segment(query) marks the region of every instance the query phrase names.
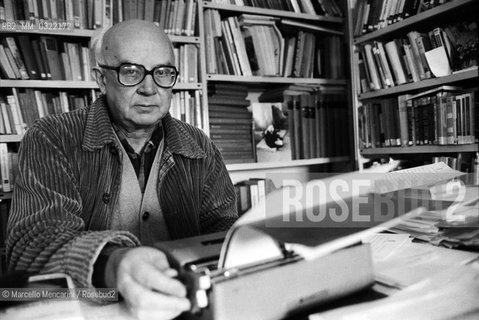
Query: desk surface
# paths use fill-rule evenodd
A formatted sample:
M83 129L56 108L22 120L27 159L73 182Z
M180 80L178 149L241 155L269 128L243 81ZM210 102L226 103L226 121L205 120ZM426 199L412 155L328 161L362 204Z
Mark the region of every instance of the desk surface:
M479 262L466 266L458 266L446 269L429 280L424 281L388 296L381 293L383 287L376 285L370 289L364 290L338 300L328 303L308 312L290 317L288 320L322 320L355 319L360 316L369 319L383 320L388 319L421 319L479 319ZM105 305L100 305L74 300L70 301L54 301L43 303L26 304L0 312L2 320L60 319L79 320L95 319L100 320L135 320L122 302Z

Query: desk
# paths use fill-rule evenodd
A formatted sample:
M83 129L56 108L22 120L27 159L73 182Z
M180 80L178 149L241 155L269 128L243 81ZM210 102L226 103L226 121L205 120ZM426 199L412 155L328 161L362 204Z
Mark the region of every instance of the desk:
M377 284L370 289L361 291L344 298L328 303L309 312L315 314L311 317L306 313L292 316L286 320L323 320L360 319L387 319L408 320L415 319L419 320L430 319L459 319L470 320L479 318L479 262L474 265L458 268L463 271L467 268L470 272L464 272L451 282L442 286L432 283L422 290L430 290L429 295L418 289L415 295L411 294L410 299L404 298L404 293L401 301L392 297L401 295L401 291L388 297L379 292L385 290ZM114 320L133 320L122 303L116 303L111 305L101 306L82 303L82 308L85 319ZM475 274L475 281L471 281L471 277ZM470 311L462 313L465 308ZM453 274L457 271L450 270ZM446 271L441 277L445 277Z
M403 290L392 289L376 283L372 288L360 291L349 296L327 303L307 312L289 317L287 320L322 320L355 319L366 314L370 315L369 319L409 319L479 319L479 260L476 259L466 266L460 265L447 268L440 274L434 275L431 281L422 281L423 286L413 285ZM123 302L104 305L100 305L72 300L74 301L56 301L45 304L42 312L37 308L26 304L22 305L23 315L13 314L8 315L0 314L1 320L31 320L33 315L48 320L54 319L87 320L93 319L104 320L134 320ZM61 313L69 317L62 316L54 318L53 314ZM455 253L456 250L445 249Z

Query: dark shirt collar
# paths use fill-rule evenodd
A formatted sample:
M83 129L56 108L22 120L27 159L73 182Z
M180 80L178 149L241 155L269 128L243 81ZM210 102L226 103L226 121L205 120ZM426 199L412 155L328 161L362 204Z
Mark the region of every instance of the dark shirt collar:
M161 123L157 125L150 137L143 147L139 153L135 152L135 151L128 141L124 131L119 128L113 121L112 126L119 140L122 144L129 156L135 158L140 156L144 153L147 153L152 151L156 151L163 137L163 132L162 128Z

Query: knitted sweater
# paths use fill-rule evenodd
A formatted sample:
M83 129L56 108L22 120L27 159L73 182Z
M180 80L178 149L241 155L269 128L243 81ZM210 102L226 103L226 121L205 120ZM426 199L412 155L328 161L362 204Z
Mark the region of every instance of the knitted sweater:
M38 120L25 134L19 150L19 171L14 190L8 225L7 255L10 270L25 270L35 272L64 272L70 274L78 287L90 287L94 262L107 242L123 246L136 246L140 244L137 238L129 232L108 230L119 193L122 168L123 159L110 122L105 97L101 96L89 107L63 114L51 116ZM157 190L160 204L171 238L174 239L225 230L230 227L237 217L235 202L235 191L219 151L201 130L173 118L168 113L163 119L164 133L164 151L161 158Z

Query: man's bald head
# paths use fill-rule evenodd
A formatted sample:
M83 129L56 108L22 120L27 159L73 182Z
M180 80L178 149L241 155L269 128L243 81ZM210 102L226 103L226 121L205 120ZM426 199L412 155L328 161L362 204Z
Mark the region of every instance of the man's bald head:
M154 44L157 48L161 46L161 54L167 54L173 57L173 51L171 43L164 31L154 24L143 20L127 20L114 25L105 32L100 38L96 44L95 56L98 64L115 65L118 63L120 52L126 50L135 51L144 49Z

